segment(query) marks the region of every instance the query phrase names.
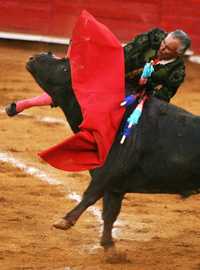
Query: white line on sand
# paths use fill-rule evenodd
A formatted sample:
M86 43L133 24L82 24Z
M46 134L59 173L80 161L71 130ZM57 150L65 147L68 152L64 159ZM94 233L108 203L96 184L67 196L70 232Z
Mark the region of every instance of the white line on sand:
M0 161L8 163L12 165L12 166L17 168L23 171L29 175L36 177L43 181L47 182L50 184L57 185L62 183L60 181L49 176L46 173L35 167L26 165L26 164L19 160L18 160L11 155L12 154L4 153L0 152Z
M30 117L34 119L39 122L43 122L53 124L66 124L66 120L65 120L61 118L56 117L44 116L45 117L39 116L35 116L30 114L26 112L21 112L19 115ZM4 107L0 107L0 112L1 114L5 114L5 109Z
M45 181L49 183L50 184L62 184L62 182L61 181L48 176L45 172L40 170L37 168L28 166L24 163L20 161L15 159L14 157L9 154L5 153L0 153L0 161L3 161L11 164L11 165L16 167L24 171L28 174L36 177L43 181ZM66 121L60 118L46 117L37 117L33 116L37 121L51 123L55 123L64 124L67 122ZM100 223L102 222L100 210L93 206L92 205L89 209L98 220ZM65 197L74 201L79 202L81 201L81 196L74 192L72 192ZM0 113L5 113L5 108L0 107ZM20 114L27 116L31 116L30 114L23 112Z
M66 124L66 120L62 119L63 118L59 118L44 116L46 117L37 117L36 120L42 122L50 123L55 124L55 123L58 124Z
M27 165L23 162L22 161L17 159L10 154L11 153L0 152L0 161L7 163L8 163L14 167L15 167L23 171L27 174L35 177L39 179L52 185L63 185L62 181L55 178L50 177L47 173L35 167ZM66 198L71 200L73 201L80 202L81 198L81 196L74 192L73 192L66 195ZM101 214L100 210L93 206L88 209L98 220L99 222L101 219Z
M0 152L0 161L3 162L8 163L14 167L19 169L23 171L27 174L35 177L42 181L46 182L52 185L63 185L63 183L61 180L51 177L44 171L32 166L30 166L21 161L22 160L17 159L12 155L10 153ZM90 212L94 215L100 224L102 225L101 211L97 208L95 206L91 206L88 210ZM71 192L66 195L66 199L69 199L76 202L80 202L81 200L81 196L75 192ZM113 230L113 237L117 237L119 233L119 228L114 227ZM119 220L114 223L119 227L122 224ZM102 230L102 226L101 225L100 233L101 235Z
M64 185L61 181L48 176L45 172L40 170L37 168L28 166L22 162L18 160L17 160L9 154L5 153L0 153L0 161L3 161L9 163L13 166L18 168L24 171L28 174L36 177L43 181L45 181L49 183L50 184L59 184ZM65 124L66 122L64 119L51 117L47 117L33 116L25 112L20 113L20 114L25 116L32 117L38 121L40 122L53 123ZM96 217L98 221L102 224L101 211L97 208L93 206L92 206L87 210L89 211ZM81 196L74 192L73 192L65 196L67 199L71 199L73 201L80 202L81 200ZM119 229L115 228L113 230L113 235L116 237L118 230ZM5 108L0 107L0 113L5 114ZM122 223L118 221L117 220L114 224L119 226Z

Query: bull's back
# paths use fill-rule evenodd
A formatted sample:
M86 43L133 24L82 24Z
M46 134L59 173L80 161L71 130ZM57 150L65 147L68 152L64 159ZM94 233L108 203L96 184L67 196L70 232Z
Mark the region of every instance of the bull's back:
M158 188L164 192L171 190L175 192L182 189L191 189L200 187L200 169L199 165L200 157L200 117L194 115L182 109L170 104L155 99L149 103L144 112L143 118L140 124L140 158L138 164L141 178L145 178L145 185L150 188L151 187Z

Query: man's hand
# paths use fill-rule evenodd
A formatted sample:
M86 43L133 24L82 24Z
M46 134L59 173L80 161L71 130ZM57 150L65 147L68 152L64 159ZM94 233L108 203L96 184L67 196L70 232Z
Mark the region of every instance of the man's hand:
M146 63L144 67L143 72L139 81L139 84L142 85L146 84L149 77L151 77L152 72L154 72L154 69L153 64L151 61L150 63Z

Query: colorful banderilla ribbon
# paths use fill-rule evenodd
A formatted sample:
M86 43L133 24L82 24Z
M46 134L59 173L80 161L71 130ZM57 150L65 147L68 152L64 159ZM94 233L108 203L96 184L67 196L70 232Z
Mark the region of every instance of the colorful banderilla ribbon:
M139 97L143 96L142 100L141 100L127 120L127 122L123 131L123 135L121 140L120 143L123 144L126 138L130 136L132 127L135 125L137 125L142 113L144 104L148 97L146 94L144 97L142 92L141 94L131 95L127 96L124 100L125 101L121 102L120 106L124 106L126 107L135 103L138 98ZM158 63L158 61L156 60L150 62L145 64L139 83L140 85L144 85L146 84L149 77L151 77L152 72L154 72L154 67L152 66Z
M132 113L127 120L127 122L123 131L123 135L121 140L120 143L121 144L123 144L126 138L130 136L132 127L138 124L140 117L141 117L144 105L144 104L148 97L149 96L145 95Z
M151 77L152 72L154 72L154 66L153 68L154 63L153 59L151 62L145 64L141 77L139 81L140 86L141 85L145 85L146 84L149 77Z
M135 103L137 99L140 95L141 94L137 94L133 95L134 94L130 95L126 97L125 97L124 101L120 103L120 107L121 106L127 107Z

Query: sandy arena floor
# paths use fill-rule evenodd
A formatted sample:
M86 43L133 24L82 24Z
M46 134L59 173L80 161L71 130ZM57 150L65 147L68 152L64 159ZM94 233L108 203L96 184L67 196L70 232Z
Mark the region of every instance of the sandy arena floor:
M64 55L66 48L59 46L1 40L0 49L0 172L0 270L111 270L200 270L200 195L194 195L185 200L173 195L148 195L130 194L126 196L118 222L115 227L116 243L116 254L105 253L99 245L99 237L101 226L98 216L101 208L100 202L84 214L74 228L66 232L56 230L52 228L52 223L75 205L75 200L81 195L88 183L89 179L88 173L67 173L53 169L39 159L36 153L59 142L71 133L68 124L43 122L45 116L64 120L62 113L57 109L52 109L48 107L33 108L14 118L8 118L3 111L3 107L11 101L33 96L42 93L40 88L25 69L26 60L34 53L51 50L59 56ZM195 113L200 114L200 65L187 62L187 77L185 82L172 102ZM46 178L48 180L57 179L57 185L50 185L46 182L40 180Z

